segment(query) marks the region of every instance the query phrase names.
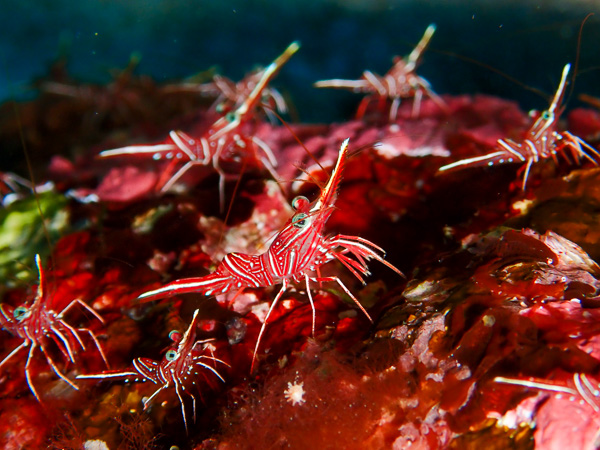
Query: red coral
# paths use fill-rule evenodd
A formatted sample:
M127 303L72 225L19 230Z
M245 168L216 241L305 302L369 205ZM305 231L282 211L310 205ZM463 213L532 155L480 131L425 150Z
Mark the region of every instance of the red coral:
M125 166L124 167L112 168L105 177L94 192L100 201L111 202L132 202L144 197L153 191L157 181L157 177L155 173L140 170L137 166Z
M589 142L597 142L600 138L600 111L581 108L576 108L570 111L568 116L569 130L576 135Z
M0 447L6 450L14 450L26 448L43 448L46 443L46 435L52 425L51 416L47 416L42 409L38 402L32 399L25 398L23 399L3 399L0 403Z
M579 398L571 398L567 395L554 394L539 407L535 415L536 429L534 434L536 449L549 450L561 450L567 448L580 449L597 448L600 441L600 414L598 408L591 405Z
M157 167L100 165L91 153L70 160L55 157L50 170L60 192L70 189L77 199L88 195L100 204L71 203L72 225L90 228L64 237L54 246L51 284L56 310L77 296L100 312L108 324L93 323L114 370L122 370L131 360L148 354L160 360L168 332L194 309L200 308L203 338L215 337L215 352L232 367L224 369L226 392L206 392L194 438L200 440L216 429L215 417L221 418L221 434L215 432L205 445L270 447L274 445L366 448L511 446L529 439L515 437L518 421L528 430L536 420L535 441L542 449L564 444L565 426L578 431L578 444L594 443L598 422L595 404L526 388L494 382L499 375L521 380L533 375L574 389L571 378L598 374L600 354L598 295L598 267L592 259L600 255L597 221L600 200L597 170L574 171L568 178L543 181L536 190L509 190L513 169L480 169L442 177L435 174L442 163L485 153L501 138L519 139L528 120L515 103L487 96L445 97L447 112L429 99L422 101L419 120L414 120L411 102L401 105L393 125L355 121L337 124L276 126L257 120L247 131L265 142L275 153L284 188L257 178L257 170L226 184L226 198L237 189L230 216L219 215L216 177L205 178L203 185L159 199L152 194L157 182ZM376 271L359 297L375 318L376 339L368 321L342 300L336 286L314 287L317 344L311 341L312 309L303 290L289 292L271 315L259 353L259 373L249 376L249 368L262 318L275 293L268 289L250 289L236 298L189 295L172 302L138 305L134 298L151 287L177 278L205 275L227 252L259 253L292 213L287 202L299 191L312 198L329 175L341 141L348 137L352 154L347 163L335 211L325 232L355 234L388 249L388 258L414 278L401 295L404 281L382 281ZM160 423L171 441L182 419L178 411L154 407L147 427L124 428L120 439L113 416L121 417L128 409L140 409L142 395L154 392L140 387L108 388L100 385L74 420L89 438L106 433L108 443L157 432ZM4 404L18 410L16 429L30 437L8 430L2 443L40 447L47 427L30 401L11 398L25 389L23 362L3 370ZM200 137L214 120L215 111L195 110L147 133L153 137L172 129L185 129ZM575 110L570 116L570 130L592 140L597 135L597 113ZM96 352L87 352L78 368L104 370ZM53 388L52 399L81 398L40 380L42 386ZM37 357L31 364L32 373L43 379L50 371ZM2 299L11 305L22 301L24 290L13 290ZM89 316L72 310L73 326L88 326ZM226 172L237 173L241 164L223 154ZM116 92L136 106L145 96ZM126 143L114 139L132 138L111 136L102 148ZM8 354L15 342L5 338L1 348ZM537 169L554 176L552 164ZM340 268L333 263L325 269L336 275ZM309 151L295 140L290 128ZM95 90L106 100L106 90ZM23 419L33 430L24 430Z

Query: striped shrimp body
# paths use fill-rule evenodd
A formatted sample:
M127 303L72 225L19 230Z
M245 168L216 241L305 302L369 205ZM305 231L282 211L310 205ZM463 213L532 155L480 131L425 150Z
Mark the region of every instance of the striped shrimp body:
M557 121L562 111L561 104L565 91L567 78L570 68L570 64L566 64L563 70L561 80L558 88L548 110L543 111L525 134L525 138L520 142L516 142L510 139L498 139L495 151L482 156L464 159L441 167L438 171L443 172L471 167L490 166L513 163L518 164L524 164L522 189L525 190L530 171L533 164L545 159L552 158L554 162L558 164L558 157L561 156L570 163L580 163L582 159L586 159L596 165L600 153L580 138L567 131L561 132L557 131Z
M227 112L227 109L235 108L242 104L259 82L263 76L265 69L261 69L248 75L242 80L236 83L224 77L217 75L214 78L214 83L220 94L218 99L216 108L222 112ZM287 106L283 97L280 92L273 88L266 87L262 93L262 102L266 102L270 108L275 107L283 114L287 113ZM270 110L265 108L265 113L269 114Z
M246 288L256 288L281 284L282 286L272 303L260 330L253 357L252 368L269 317L291 282L304 282L313 313L312 328L314 334L316 313L311 292L311 282L320 283L329 281L337 283L367 317L372 321L370 316L358 300L337 276L321 277L319 268L324 264L335 259L339 261L347 268L365 285L363 277L369 275L367 261L373 258L403 276L397 268L383 259L384 251L373 243L360 237L343 235L327 236L323 234L324 226L333 212L339 185L347 153L348 138L342 145L332 174L318 199L312 203L302 196L297 197L291 202L295 213L277 235L266 252L259 255L248 255L233 253L226 255L215 271L207 276L177 280L157 289L142 294L139 299L149 301L185 293L200 292L211 295L236 291L236 296Z
M0 369L25 348L29 348L25 368L26 381L31 391L37 400L41 402L41 398L33 383L31 363L37 348L43 353L49 365L58 377L78 391L78 388L59 368L51 356L48 346L48 341L52 341L61 352L66 360L75 363L76 350L78 346L85 352L86 348L80 334L84 332L89 334L107 367L108 363L102 348L94 332L88 328L78 328L69 324L64 317L74 306L79 306L91 314L99 321L104 324L103 319L89 306L79 299L72 300L60 313L49 308L52 298L48 293L44 274L39 255L36 255L36 262L39 273L39 284L35 298L29 306L23 305L13 308L4 304L0 304L0 325L10 333L23 339L22 343L11 351L0 363Z
M190 384L194 386L198 380L199 370L207 370L224 382L223 378L215 368L214 363L218 362L228 366L224 361L205 353L209 348L208 340L196 341L196 332L199 310L196 310L189 326L183 335L176 331L172 331L168 336L174 341L174 345L166 351L165 355L161 361L157 361L147 358L138 358L133 361L133 369L122 371L106 371L98 374L78 375L77 379L123 380L127 382L143 382L150 381L159 387L151 396L143 400L145 411L160 392L173 387L179 400L185 427L187 433L188 429L187 417L183 395L186 394L192 398L194 421L196 416L196 398L192 392Z
M211 165L219 175L220 210L224 211L225 199L225 172L221 166L222 160L243 160L254 159L269 171L274 179L278 178L275 168L277 162L271 150L266 143L255 136L246 135L242 133L243 126L256 118L256 108L262 99L266 87L279 70L299 48L299 43L293 42L280 56L261 72L260 78L253 84L253 88L244 99L238 98L236 109L225 114L212 124L210 128L198 139L180 131L171 131L166 141L153 145L134 145L100 152L100 158L131 156L129 157L150 158L157 161L170 161L155 187L158 192L168 192L192 167Z
M360 103L356 116L359 119L363 117L372 99L378 99L380 103L388 99L392 100L389 115L389 121L396 121L398 108L402 99L413 99L412 117L417 117L420 112L420 107L423 95L428 95L443 111L447 110L447 105L432 89L430 83L422 77L416 74L416 69L424 52L430 41L436 29L435 25L431 24L427 28L419 43L407 57L403 58L398 56L394 58L394 65L383 77L370 71L364 71L362 77L357 80L334 79L317 81L314 86L320 88L334 88L349 89L354 92L368 94Z
M226 77L221 75L214 75L212 82L199 85L193 84L178 85L173 88L180 91L197 92L207 95L215 96L216 98L211 108L221 114L225 114L236 109L242 105L251 94L258 83L260 83L266 69L259 69L247 75L237 83ZM284 99L280 92L274 88L265 87L261 95L261 106L266 105L263 109L268 116L272 116L271 109L276 108L279 112L283 114L287 113L288 108Z

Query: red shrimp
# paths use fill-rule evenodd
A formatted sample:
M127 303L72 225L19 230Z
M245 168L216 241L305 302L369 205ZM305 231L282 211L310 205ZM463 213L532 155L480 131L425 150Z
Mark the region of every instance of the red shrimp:
M212 96L216 97L212 107L217 113L224 114L236 109L243 104L250 95L263 76L266 69L262 68L248 74L241 80L236 82L222 75L214 75L211 82L201 84L187 83L169 86L168 92L196 92L208 96ZM274 88L265 87L261 95L261 105L268 105L263 109L268 116L272 116L271 109L276 109L283 114L287 113L287 106L283 97L279 91Z
M236 83L225 77L218 75L214 76L214 83L219 92L216 107L217 111L225 113L240 106L250 94L263 76L265 69L261 69L247 75L244 79ZM287 113L287 106L283 97L276 89L267 87L263 90L261 104L266 104L270 107L265 109L266 115L270 114L270 108L275 108L284 114Z
M323 234L324 226L334 210L337 192L347 154L348 138L341 147L335 167L326 185L318 199L311 204L303 195L293 199L292 204L295 214L278 234L266 252L259 255L251 255L232 253L226 255L215 271L207 276L176 280L160 288L140 295L139 299L149 301L185 293L202 292L206 295L221 294L236 290L238 296L246 287L255 288L283 284L272 303L262 325L256 344L252 362L252 370L263 333L269 317L291 282L304 282L313 313L312 330L314 335L316 313L311 292L310 282L322 283L328 281L335 281L372 323L371 317L357 299L337 276L322 277L320 273L320 267L330 261L337 259L365 285L364 276L369 275L367 260L374 259L403 276L402 272L383 258L384 250L373 243L360 237L343 235L327 236ZM347 255L353 255L355 260Z
M256 115L255 109L261 100L266 86L279 70L299 48L299 43L294 42L265 69L251 91L244 100L239 99L237 109L229 112L220 118L199 138L192 137L181 131L171 131L168 138L161 143L152 145L135 145L101 152L99 156L103 158L129 156L149 157L157 161L166 160L171 162L161 176L155 189L161 192L166 192L188 171L195 166L212 166L220 176L219 189L221 210L224 211L225 199L225 173L221 166L221 160L235 160L238 156L245 161L251 156L265 167L276 180L278 178L275 168L277 162L269 146L257 137L242 134L243 125L253 120ZM173 169L183 163L177 171Z
M363 117L369 104L373 99L377 99L381 105L388 99L392 100L389 115L389 121L396 121L398 108L402 99L413 99L412 117L417 117L420 112L420 107L423 95L428 95L443 111L447 110L447 105L432 89L430 83L422 77L416 74L416 69L424 52L436 28L432 23L427 28L421 40L410 54L404 58L397 56L393 59L394 65L383 77L370 71L364 71L362 77L357 80L334 79L317 81L314 86L320 88L336 88L349 89L355 92L368 94L360 103L356 116L359 119Z
M599 164L596 159L600 157L600 153L580 138L567 131L561 132L557 131L557 122L563 109L560 105L564 96L567 78L570 68L570 64L566 64L563 70L560 83L548 110L543 111L526 133L522 142L516 142L510 139L498 139L495 151L482 156L465 159L443 166L438 170L442 172L470 167L487 166L514 163L525 164L524 169L522 189L525 190L530 171L533 164L545 159L551 158L558 165L558 156L562 156L567 162L580 164L582 158L587 159L595 165Z
M39 273L39 283L36 296L30 305L23 304L14 309L6 304L0 304L0 325L10 333L23 339L22 343L11 351L0 363L0 369L22 350L29 348L25 369L26 381L31 391L37 400L41 402L40 396L33 383L31 369L31 364L36 348L40 349L49 365L58 377L75 389L79 389L59 368L50 355L47 341L53 341L65 358L75 364L75 350L78 344L84 352L86 348L79 333L84 332L89 334L107 367L109 367L106 357L95 333L90 328L77 328L69 324L64 317L72 307L79 305L94 316L97 320L104 324L104 320L89 306L80 299L72 300L60 313L51 309L52 297L48 293L45 277L39 255L35 256L36 263Z
M196 310L189 326L183 335L176 331L171 331L169 337L175 343L166 352L162 360L158 362L148 358L138 358L133 361L133 369L121 371L106 371L98 374L78 375L76 379L106 379L142 382L150 381L158 386L156 390L150 397L143 400L145 411L161 391L173 387L179 400L185 427L187 433L188 429L187 416L183 397L184 393L191 397L193 402L193 416L195 421L196 413L196 397L190 392L191 388L189 384L196 385L199 368L205 369L217 376L221 381L225 381L218 371L209 362L218 362L230 366L213 355L204 354L209 347L210 340L195 341L199 310Z
M579 395L581 399L587 403L596 413L600 412L600 385L592 383L589 377L584 373L576 373L572 375L574 388L567 386L541 381L520 379L503 377L499 376L494 378L494 382L511 385L537 389L544 391L554 392L568 394L574 397Z

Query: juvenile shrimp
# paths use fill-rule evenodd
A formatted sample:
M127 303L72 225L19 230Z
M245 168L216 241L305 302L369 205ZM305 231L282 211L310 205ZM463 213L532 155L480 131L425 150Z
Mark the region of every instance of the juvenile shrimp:
M99 154L100 158L130 156L148 158L158 161L166 160L171 162L162 174L155 189L160 192L167 192L188 171L195 166L205 166L212 165L219 175L219 189L221 212L225 208L225 173L221 166L221 160L235 160L239 158L246 160L252 155L255 161L259 161L271 174L276 180L278 177L275 169L277 162L271 150L265 142L254 136L243 134L243 126L253 120L256 115L255 109L260 101L267 85L279 70L299 48L299 42L294 42L265 69L246 98L242 101L238 98L239 106L221 117L199 138L195 138L181 131L171 131L168 138L161 143L150 145L135 145L104 151ZM177 171L173 169L183 163Z
M218 362L228 366L228 364L212 355L204 354L209 347L210 340L195 341L199 310L196 310L189 326L183 335L176 331L171 331L169 337L174 343L166 352L162 360L158 361L147 358L138 358L133 361L133 369L121 371L106 371L98 374L78 375L76 379L100 379L123 380L127 382L143 382L150 381L159 387L150 397L143 400L145 411L161 391L173 387L179 400L186 432L188 428L187 416L183 397L184 393L192 398L194 421L196 416L196 396L190 392L190 385L196 385L198 375L198 368L203 368L217 376L221 381L225 381L218 371L210 364Z
M471 167L500 165L505 164L524 164L524 169L522 189L526 190L526 185L532 165L542 160L550 158L558 165L558 156L562 156L567 162L580 164L582 158L587 159L595 165L599 164L596 159L600 157L600 153L580 138L567 131L561 132L557 131L557 121L564 109L561 105L565 90L567 77L570 69L570 64L566 64L563 70L560 83L549 108L541 113L525 134L525 138L520 142L516 142L508 138L498 140L495 151L481 156L464 159L438 168L440 172Z
M72 300L60 313L51 309L52 296L48 294L45 276L39 255L36 255L35 259L39 274L39 282L36 295L31 305L24 304L13 308L5 304L0 304L0 325L10 333L23 339L22 343L11 351L0 363L0 369L24 349L29 348L25 368L26 380L30 390L38 401L42 402L40 396L33 383L31 371L31 364L36 348L40 349L55 374L75 390L79 389L59 368L50 355L48 341L53 341L65 358L75 364L75 350L78 344L84 352L86 348L79 333L85 332L89 334L105 364L109 367L106 357L95 333L90 328L77 328L69 324L64 317L72 308L78 305L90 313L104 325L104 320L89 306L80 299Z
M379 101L380 106L388 99L392 100L389 115L389 121L396 121L398 108L402 99L413 99L412 117L417 117L420 112L420 107L423 95L428 95L443 111L447 110L447 105L432 89L430 83L424 78L416 74L416 69L422 57L424 51L428 45L436 29L435 24L430 24L418 44L408 56L404 58L399 56L394 57L392 68L383 76L379 75L367 70L363 72L362 78L356 80L334 79L317 81L314 86L320 88L334 88L349 89L354 92L368 94L360 103L356 116L358 120L363 117L370 103L374 98Z
M284 227L276 236L266 252L258 255L249 255L238 253L227 254L214 272L206 276L176 280L158 289L146 292L139 296L139 300L150 301L185 293L198 292L211 295L237 291L236 297L246 288L257 288L283 284L272 303L261 327L256 344L252 361L252 370L264 331L269 317L292 281L305 283L307 295L312 308L312 331L314 335L316 314L310 286L311 282L320 283L330 281L337 283L372 323L371 317L357 299L337 276L322 277L320 273L321 266L335 259L339 261L365 285L364 276L370 275L366 260L375 259L403 277L402 271L383 259L385 251L375 244L361 237L343 235L327 236L323 234L324 226L334 210L337 193L347 155L348 138L342 144L335 167L325 187L316 201L310 203L306 197L300 196L293 199L292 206L295 212Z

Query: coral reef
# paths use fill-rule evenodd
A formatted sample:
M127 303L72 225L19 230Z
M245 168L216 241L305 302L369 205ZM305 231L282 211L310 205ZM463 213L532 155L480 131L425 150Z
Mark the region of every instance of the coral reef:
M407 448L562 448L568 435L570 449L597 446L600 415L599 260L600 169L594 167L594 154L579 167L549 156L531 164L524 191L518 165L502 164L440 174L439 167L490 153L500 138L520 143L532 123L514 102L484 95L422 98L416 112L411 99L402 99L390 123L390 99L366 102L360 120L329 124L275 124L265 118L279 100L277 91L267 91L267 105L245 102L244 97L260 98L254 87L243 85L222 109L199 90L160 85L125 70L111 85L88 87L64 78L43 82L39 99L19 106L28 148L34 155L35 184L47 190L32 197L23 185L7 185L0 217L2 304L7 313L0 336L1 441L4 448L53 446L57 448ZM374 262L363 286L355 276L359 266L337 260L321 265L318 277L338 277L371 316L372 324L338 283L312 282L311 305L305 283L293 283L270 314L258 352L255 344L279 286L259 286L237 291L177 294L161 301L141 302L138 297L176 280L208 276L229 253L264 254L273 236L299 211L298 198L316 199L329 178L345 138L351 143L337 198L323 233L357 236L386 249L386 260L406 274L406 279ZM196 165L164 191L165 175L176 173L178 160L98 158L106 149L169 146L201 152L201 138L223 122L231 147ZM22 318L31 313L38 288L33 260L40 253L45 271L45 306L65 328L35 329L44 353L10 352L32 342ZM596 110L576 109L566 117L567 128L597 150L600 127ZM0 110L0 140L16 146L16 123L4 106ZM183 354L197 372L182 391L175 368ZM272 171L252 144L269 149L277 166ZM89 306L102 320L85 308L73 308L64 319L60 312L74 300ZM96 336L111 368L107 368L90 335ZM53 363L77 389L58 378ZM91 108L101 111L101 120L86 115ZM103 373L103 382L79 380ZM40 402L31 395L29 377L33 380ZM548 126L566 132L558 118Z

